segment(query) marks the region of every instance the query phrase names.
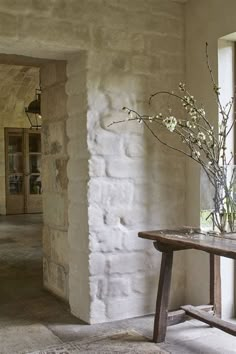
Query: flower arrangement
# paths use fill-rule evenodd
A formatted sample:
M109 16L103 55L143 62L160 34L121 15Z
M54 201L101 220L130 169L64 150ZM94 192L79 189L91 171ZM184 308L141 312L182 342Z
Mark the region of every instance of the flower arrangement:
M150 105L153 99L159 96L164 95L177 100L182 106L186 113L181 119L172 114L159 113L154 115L149 115L141 114L131 108L123 107L123 110L127 115L126 119L119 121L113 122L109 125L125 122L136 121L141 124L143 124L160 143L184 155L193 160L201 166L205 172L214 191L214 207L210 215L213 222L213 226L216 226L221 233L235 230L236 212L236 202L233 189L235 176L233 172L229 177L227 171L228 166L233 165L234 159L234 153L226 153L227 147L227 139L234 126L235 120L231 121L231 114L234 104L234 96L226 105L222 105L220 97L220 89L215 81L209 61L208 50L208 46L206 43L206 60L212 83L220 115L218 131L217 133L206 114L204 107L198 104L196 100L187 89L185 83L179 83L178 92L160 91L156 92L150 96L149 103ZM181 141L184 147L175 146L162 138L160 133L161 127L167 130L171 134L177 136Z

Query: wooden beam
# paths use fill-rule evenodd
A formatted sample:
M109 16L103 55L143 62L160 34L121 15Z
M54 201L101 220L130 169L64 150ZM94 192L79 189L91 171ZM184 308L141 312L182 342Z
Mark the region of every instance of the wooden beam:
M236 325L232 323L228 322L225 321L215 316L209 314L203 311L196 308L196 307L189 305L188 305L180 307L186 312L186 314L209 325L217 328L229 334L236 336Z
M167 325L168 326L176 325L177 324L187 321L191 319L182 308L177 310L168 312ZM201 305L196 307L199 308L197 309L213 314L213 305Z
M216 256L212 254L210 254L210 302L214 307L215 316L216 315L221 318L221 279L220 268L221 268L220 264L221 264L220 260L220 256Z
M156 303L156 310L154 324L153 337L153 341L156 343L164 342L166 334L167 323L168 311L168 306L170 290L173 259L173 252L169 252L167 253L163 252L162 255L161 267L159 281L158 291Z

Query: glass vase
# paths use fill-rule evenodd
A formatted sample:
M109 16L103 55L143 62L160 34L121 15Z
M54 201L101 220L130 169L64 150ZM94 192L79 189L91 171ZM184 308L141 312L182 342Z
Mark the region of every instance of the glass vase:
M201 198L200 211L201 209L200 218L201 229L208 231L215 231L222 234L236 231L236 165L229 165L227 166L219 166L216 174L210 180L209 177L203 169L201 171L200 184Z

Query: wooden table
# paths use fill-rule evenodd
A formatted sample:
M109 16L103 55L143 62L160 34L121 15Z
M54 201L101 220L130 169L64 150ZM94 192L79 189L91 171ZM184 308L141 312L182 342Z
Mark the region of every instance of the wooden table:
M185 228L176 230L164 230L141 232L137 235L142 238L154 241L154 246L158 251L162 252L162 259L157 297L153 336L153 341L157 343L162 342L165 340L167 326L182 322L189 318L189 316L199 320L235 336L236 334L236 326L221 319L221 292L220 269L220 256L236 259L236 234L226 234L223 236L212 235L201 233L197 229ZM185 250L191 249L200 250L209 253L210 257L210 304L196 307L190 305L182 306L180 310L168 312L168 306L170 289L173 258L174 251Z

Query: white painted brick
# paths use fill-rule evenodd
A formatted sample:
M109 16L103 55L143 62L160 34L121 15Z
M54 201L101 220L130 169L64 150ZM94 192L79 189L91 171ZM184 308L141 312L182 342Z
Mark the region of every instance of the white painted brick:
M90 246L93 251L98 252L113 252L118 251L123 249L123 245L124 231L123 231L118 227L114 228L102 228L101 230L97 231L91 232L90 237Z
M153 246L152 243L148 240L142 239L138 237L138 232L141 230L136 230L138 231L130 231L125 234L123 240L124 244L124 248L128 251L141 251L146 250L151 248L152 250Z
M103 157L101 157L93 156L95 157L91 157L89 161L89 175L92 177L100 177L105 176L105 161Z
M99 113L102 113L103 115L109 112L109 100L108 95L99 90L91 90L91 91L89 95L88 100L89 109L94 110Z
M135 317L140 316L144 313L149 314L153 314L155 311L155 300L156 294L150 292L150 294L145 296L141 295L127 297L114 300L115 299L108 299L107 306L108 309L107 312L108 319L111 320L114 318L119 319L129 318L135 316Z
M92 154L103 155L112 155L112 156L116 155L120 155L122 152L122 137L117 134L112 133L101 130L99 130L95 135L94 139L89 141L88 145L89 149L89 150Z
M144 159L139 159L119 158L115 158L113 159L109 159L107 162L107 174L109 177L122 178L143 178L147 177L147 172L145 168L146 164Z
M143 271L147 269L149 263L147 255L143 253L138 253L132 252L134 253L125 254L125 253L111 256L109 260L109 273L111 274L115 273L116 274L134 273L139 271Z
M100 300L104 300L106 298L107 294L107 281L106 277L102 276L90 276L90 293L92 300L95 300L96 298Z
M90 271L90 275L97 275L104 274L106 265L106 259L104 255L103 254L95 253L94 253L89 256L89 263Z
M125 278L121 279L120 278L118 279L110 280L108 284L108 296L112 298L123 297L128 296L130 293L130 288L129 279Z
M128 181L120 181L105 179L100 179L95 178L90 181L89 186L89 201L97 203L103 205L104 207L125 205L127 206L131 204L133 200L134 189L132 183Z
M104 225L104 213L102 209L97 205L90 204L88 208L89 221L89 225L91 230L96 229Z
M93 324L99 323L106 322L107 318L106 317L106 307L104 302L98 299L96 299L91 302L91 306L90 308L91 314L90 323Z

